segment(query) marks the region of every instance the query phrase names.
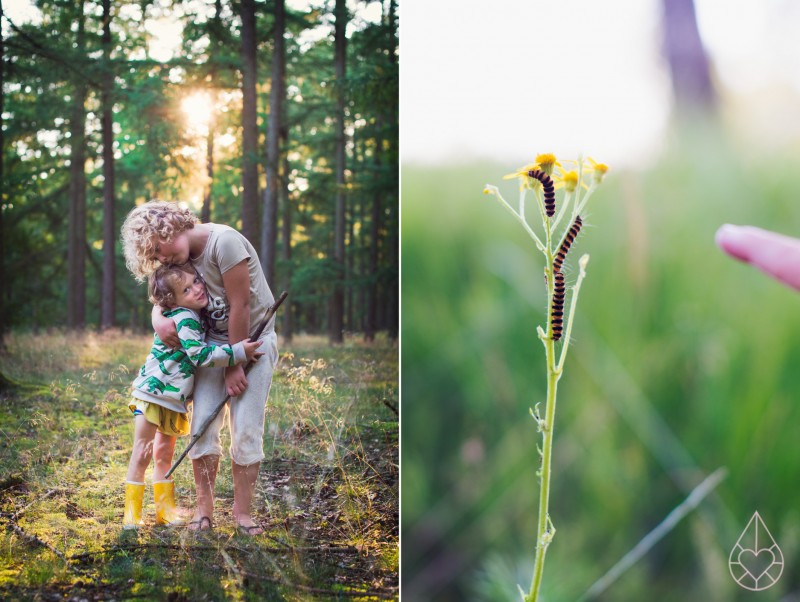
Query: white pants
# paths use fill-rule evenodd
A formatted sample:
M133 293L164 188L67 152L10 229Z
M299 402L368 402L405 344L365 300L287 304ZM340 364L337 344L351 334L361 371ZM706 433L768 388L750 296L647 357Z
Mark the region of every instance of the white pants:
M234 463L245 466L261 461L264 457L263 442L265 411L274 369L278 359L277 337L274 331L262 335L259 350L265 353L252 367L247 374L248 387L243 394L232 398L189 452L189 457L194 460L207 455L223 455L220 434L227 414L231 437L230 456ZM224 376L224 368L201 368L196 371L191 432L193 437L205 420L227 395Z

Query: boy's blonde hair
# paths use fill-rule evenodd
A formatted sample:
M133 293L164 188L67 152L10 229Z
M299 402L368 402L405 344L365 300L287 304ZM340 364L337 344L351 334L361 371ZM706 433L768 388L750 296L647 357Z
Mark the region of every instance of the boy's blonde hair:
M178 203L152 200L133 209L127 216L121 228L121 236L126 265L139 282L144 281L161 264L153 257L157 237L171 242L178 234L193 227L199 220L190 210L181 208Z
M150 302L166 308L171 308L176 306L176 299L175 295L176 285L179 279L183 273L187 273L193 276L197 274L193 268L189 263L181 265L163 265L157 268L148 278L148 290Z

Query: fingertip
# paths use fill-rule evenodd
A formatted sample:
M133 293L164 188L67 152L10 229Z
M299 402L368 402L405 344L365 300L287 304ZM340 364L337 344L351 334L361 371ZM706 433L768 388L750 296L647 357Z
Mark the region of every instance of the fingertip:
M750 254L749 242L744 227L730 224L723 224L717 231L715 235L715 242L720 249L730 256L742 261L748 261Z
M726 236L736 227L731 224L722 224L717 230L715 234L715 242L720 248L724 248Z

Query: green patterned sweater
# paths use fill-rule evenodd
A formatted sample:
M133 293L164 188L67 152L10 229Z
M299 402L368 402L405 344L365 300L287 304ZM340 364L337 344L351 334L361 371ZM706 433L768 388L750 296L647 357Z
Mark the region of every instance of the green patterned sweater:
M186 400L190 398L194 388L194 373L198 367L224 367L233 366L246 360L244 348L241 342L234 345L214 345L205 343L205 335L198 314L191 309L179 307L163 313L165 316L171 318L175 323L181 346L177 349L170 349L155 334L152 349L133 384L132 396L147 402L154 403L179 412L187 412Z

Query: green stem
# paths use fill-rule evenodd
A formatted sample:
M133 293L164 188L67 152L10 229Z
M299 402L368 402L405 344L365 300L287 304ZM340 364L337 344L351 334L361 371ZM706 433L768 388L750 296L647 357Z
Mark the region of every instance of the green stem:
M561 221L564 215L569 209L570 202L572 199L572 193L566 192L563 198L561 206L555 219L552 224L552 229L555 230Z
M575 284L573 288L573 293L571 297L569 316L565 324L566 328L564 340L559 361L556 369L559 374L563 373L563 368L569 347L571 338L571 333L579 294L582 282L586 275L586 266L589 260L589 254L584 254L579 261L579 273Z
M597 187L596 183L593 182L589 187L584 196L581 200L580 204L576 203L574 213L572 217L572 222L576 218L574 217L582 213L585 206Z
M544 563L547 550L555 534L556 530L549 515L549 498L550 490L552 450L554 438L554 420L557 397L557 384L562 374L581 284L586 274L585 269L588 262L588 255L584 255L579 262L580 271L572 295L569 318L566 322L566 338L563 344L561 355L556 365L555 343L552 337L552 324L548 320L548 329L543 341L545 347L547 370L547 392L545 418L539 421L542 437L538 526L534 567L530 590L524 602L537 602L543 575ZM548 294L551 308L554 291L554 274L548 269ZM549 250L550 242L550 230L546 222L545 229L547 235L548 249L547 257L548 265L552 265L552 254Z
M553 440L553 428L556 402L557 386L560 375L555 366L555 344L551 337L544 341L545 346L548 371L546 410L544 424L542 425L543 441L541 456L540 491L537 542L533 575L530 590L524 602L536 602L542 580L545 556L548 547L555 533L555 529L548 514L551 471L551 460Z
M545 347L547 370L547 394L544 420L539 419L539 428L542 432L541 465L539 474L540 488L538 528L534 568L531 587L525 602L536 602L543 575L545 554L555 532L548 513L551 470L551 463L553 436L553 428L556 402L557 384L560 374L556 369L555 356L555 342L552 336L552 322L549 318L554 292L555 280L552 268L553 261L552 242L552 227L550 219L545 216L542 204L542 215L546 245L545 258L546 262L548 307L547 312L548 319L546 332L542 340ZM537 191L537 200L541 200Z

